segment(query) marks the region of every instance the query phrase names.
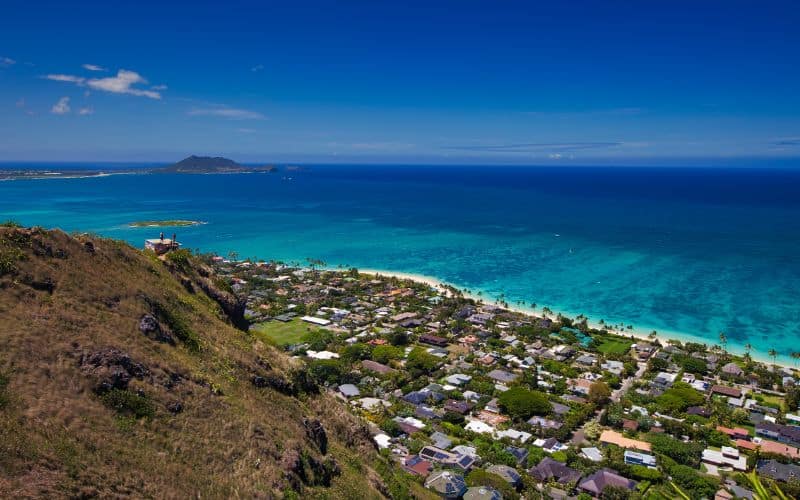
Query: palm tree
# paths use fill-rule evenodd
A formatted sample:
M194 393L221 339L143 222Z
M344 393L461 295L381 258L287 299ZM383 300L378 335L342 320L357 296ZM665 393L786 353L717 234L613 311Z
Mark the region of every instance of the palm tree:
M726 335L724 332L720 332L719 335L719 339L722 346L723 351L726 351L727 345L728 340Z
M775 363L776 362L777 352L774 348L772 348L768 351L768 355L773 358L773 363Z
M647 336L651 339L655 339L657 336L657 332L658 331L654 330Z
M797 366L797 362L799 358L800 360L800 352L794 351L796 352L791 352L790 356L794 359L795 363L795 366Z
M748 354L749 355L752 349L752 346L749 342L744 345L744 350L745 348L746 354Z

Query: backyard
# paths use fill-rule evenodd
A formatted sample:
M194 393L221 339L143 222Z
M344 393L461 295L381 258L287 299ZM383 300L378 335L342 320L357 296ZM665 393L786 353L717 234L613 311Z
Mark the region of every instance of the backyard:
M317 331L316 327L302 321L297 317L288 322L282 322L275 320L265 322L255 325L251 331L258 337L280 346L301 343L309 333Z

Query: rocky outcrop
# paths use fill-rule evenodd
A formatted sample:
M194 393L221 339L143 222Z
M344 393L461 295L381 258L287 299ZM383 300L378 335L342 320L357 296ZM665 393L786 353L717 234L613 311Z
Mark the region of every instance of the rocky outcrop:
M129 355L115 348L106 348L81 355L79 362L80 368L86 375L94 380L94 392L101 394L113 389L127 389L128 385L133 378L142 379L150 373L146 366L131 359Z
M326 432L321 422L317 419L311 419L305 418L303 422L307 437L314 443L324 456L327 452L328 440Z
M330 486L332 479L341 474L341 470L338 464L334 459L330 457L322 459L318 459L296 448L292 448L285 451L281 460L281 466L284 471L287 480L296 491L301 491L303 486Z
M156 317L151 314L144 314L140 319L138 327L140 332L149 338L156 341L175 345L175 340L170 334L163 329Z
M230 320L233 325L242 330L246 330L248 326L248 322L244 317L244 313L246 306L246 301L228 292L221 290L213 285L210 280L202 279L199 284L204 293L219 304L225 314Z

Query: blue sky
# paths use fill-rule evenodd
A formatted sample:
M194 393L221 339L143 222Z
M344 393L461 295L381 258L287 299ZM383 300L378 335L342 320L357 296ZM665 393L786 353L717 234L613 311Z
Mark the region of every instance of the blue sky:
M629 1L565 2L504 1L402 2L228 2L224 4L132 2L43 2L6 0L0 16L0 160L160 161L178 159L191 153L225 155L244 162L346 162L568 164L794 162L800 155L800 5L796 2Z

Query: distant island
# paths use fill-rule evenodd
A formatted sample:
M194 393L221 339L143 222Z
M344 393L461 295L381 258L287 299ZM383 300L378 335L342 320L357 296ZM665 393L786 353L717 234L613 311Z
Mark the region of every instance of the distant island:
M190 173L194 174L201 173L269 173L278 171L277 167L271 165L263 166L248 166L242 165L230 159L222 157L209 157L192 155L178 162L168 166L152 170L153 173Z
M129 224L130 227L184 227L205 224L203 221L183 220L177 219L179 220L156 220L136 221Z

